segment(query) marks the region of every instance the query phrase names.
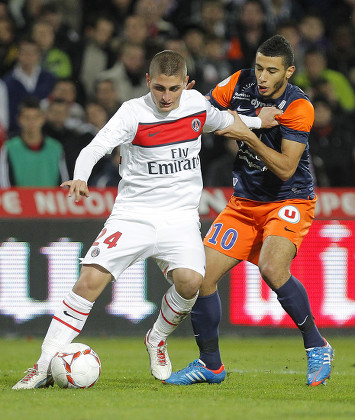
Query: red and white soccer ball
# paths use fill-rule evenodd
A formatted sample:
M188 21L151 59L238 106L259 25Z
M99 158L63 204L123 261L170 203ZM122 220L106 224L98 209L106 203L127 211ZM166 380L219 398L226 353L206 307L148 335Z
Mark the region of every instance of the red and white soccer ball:
M88 388L93 386L99 378L101 371L101 363L99 357L93 349L87 345L79 343L71 343L63 348L62 351L57 353L53 358L51 362L51 372L54 380L57 385L62 388Z

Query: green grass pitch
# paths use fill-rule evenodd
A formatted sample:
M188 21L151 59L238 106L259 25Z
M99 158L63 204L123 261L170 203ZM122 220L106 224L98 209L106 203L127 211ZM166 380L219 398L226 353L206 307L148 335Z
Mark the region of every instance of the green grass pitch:
M92 389L80 390L54 388L22 391L11 391L11 386L21 378L25 369L35 362L39 354L41 340L9 339L0 339L1 356L0 407L1 420L19 419L74 420L127 420L153 419L166 420L217 420L221 419L262 420L300 419L304 420L355 419L355 337L327 337L335 349L332 377L325 386L309 387L305 385L306 369L306 360L301 338L287 337L257 338L221 337L222 354L227 372L227 379L220 385L167 386L156 380L150 375L148 358L142 338L96 338L82 335L78 341L91 345L101 358L103 370L98 382ZM171 336L168 341L169 353L175 370L182 368L196 357L197 353L193 338L182 338Z

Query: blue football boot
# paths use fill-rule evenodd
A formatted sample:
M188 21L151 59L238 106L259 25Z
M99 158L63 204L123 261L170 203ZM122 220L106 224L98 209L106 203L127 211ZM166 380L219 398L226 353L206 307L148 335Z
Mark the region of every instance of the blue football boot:
M181 385L190 385L198 383L202 383L217 384L221 383L225 379L226 373L223 363L218 370L211 370L206 367L205 363L198 359L196 359L185 368L176 372L173 372L169 378L163 381L164 384Z
M314 347L306 350L308 362L307 380L307 384L311 386L316 386L324 383L326 379L330 378L331 370L331 363L333 359L334 352L333 349L325 339L326 343L325 346L319 347Z

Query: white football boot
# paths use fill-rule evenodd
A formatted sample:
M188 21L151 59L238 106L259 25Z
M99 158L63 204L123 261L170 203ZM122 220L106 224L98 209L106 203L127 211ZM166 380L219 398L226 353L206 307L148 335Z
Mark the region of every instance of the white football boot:
M157 347L149 343L149 335L151 331L150 329L145 336L145 342L146 348L150 358L150 366L151 372L154 377L159 380L164 380L169 378L172 372L172 367L167 350L167 342L162 340Z
M25 370L26 375L18 382L11 388L14 390L25 389L46 388L50 386L53 386L54 382L51 374L43 371L39 371L36 363L33 368L29 368L26 372Z

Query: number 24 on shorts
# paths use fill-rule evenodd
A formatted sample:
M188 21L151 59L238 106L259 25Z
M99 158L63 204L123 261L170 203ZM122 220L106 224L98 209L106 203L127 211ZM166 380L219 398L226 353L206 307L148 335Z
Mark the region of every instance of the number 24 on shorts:
M108 248L111 248L116 246L118 241L122 234L121 232L116 232L104 239L103 243L108 245ZM98 240L104 236L106 234L107 230L108 229L104 228L93 243L92 246L97 246L99 245L99 241Z

